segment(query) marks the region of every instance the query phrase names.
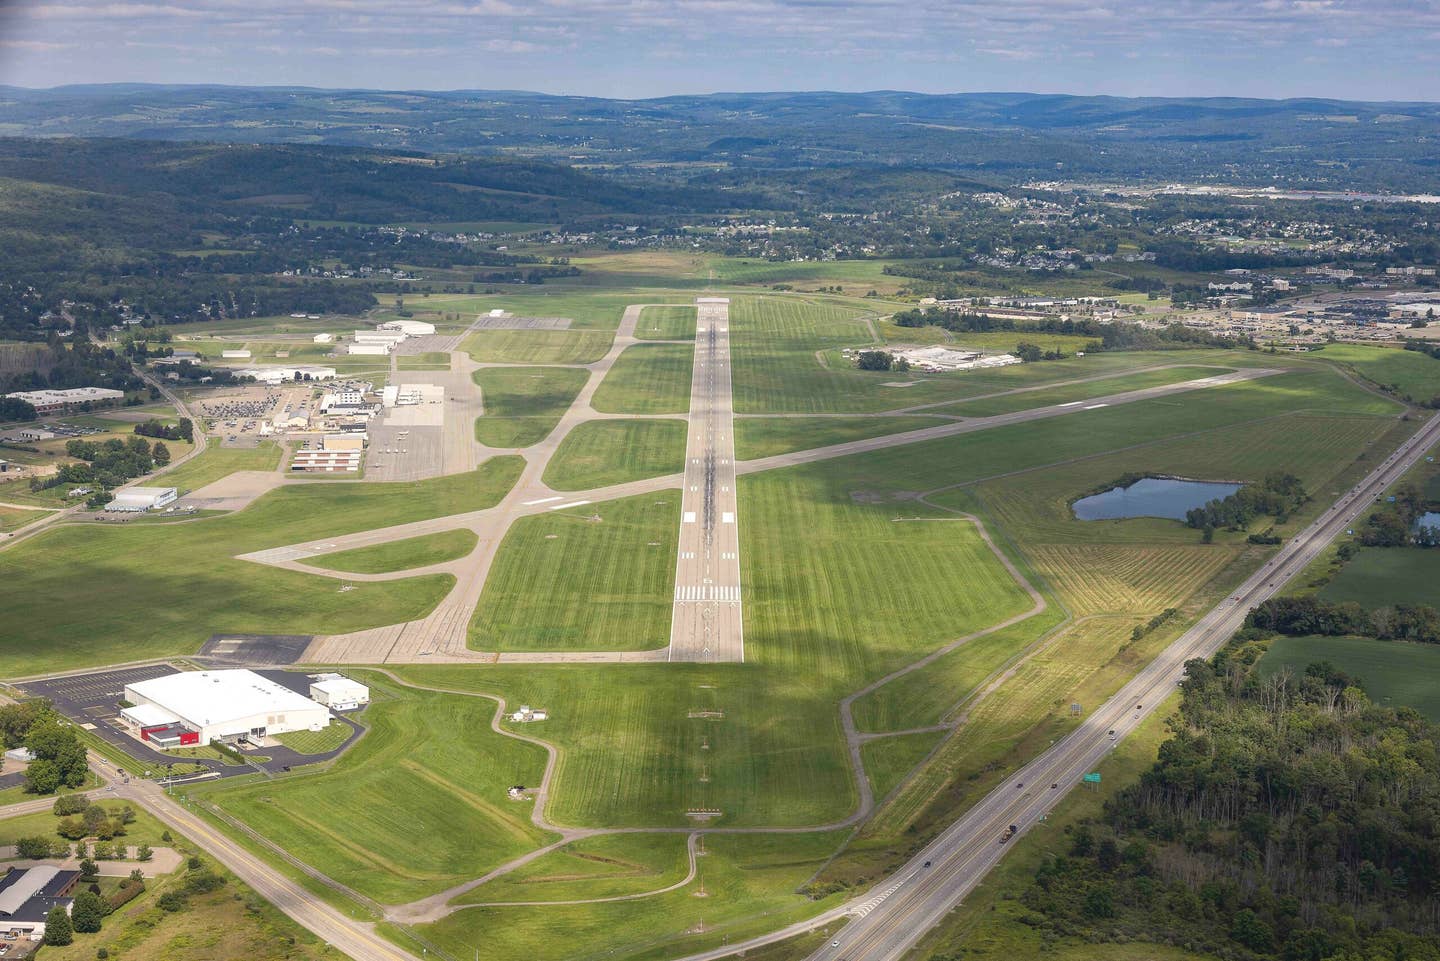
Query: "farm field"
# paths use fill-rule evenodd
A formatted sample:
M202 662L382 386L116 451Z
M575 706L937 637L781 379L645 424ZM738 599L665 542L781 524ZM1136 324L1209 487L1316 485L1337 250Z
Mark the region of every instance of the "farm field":
M400 540L378 545L321 555L307 561L309 565L335 571L369 574L386 573L424 567L464 557L474 549L478 539L472 531L460 529Z
M662 647L668 642L680 496L676 490L524 518L513 524L499 549L470 629L470 646L484 650L641 650Z
M588 420L576 426L561 442L544 473L544 482L557 491L587 490L633 480L679 473L683 471L687 428L682 420Z
M388 903L422 897L474 876L548 840L529 820L530 804L508 801L505 791L513 783L538 783L544 760L543 749L492 733L488 726L497 706L489 699L396 689L369 675L373 701L365 713L369 731L327 771L301 777L233 786L219 783L198 792L223 811L262 830L266 836L335 879L375 899Z
M1440 608L1440 550L1409 547L1384 548L1362 547L1358 555L1344 565L1329 583L1320 589L1319 595L1330 602L1354 601L1369 609L1405 604L1425 604Z
M697 308L693 306L651 306L643 309L636 327L635 336L642 339L665 340L693 340L695 335Z
M197 490L240 470L274 470L280 463L281 447L273 441L265 440L253 448L226 448L212 441L200 455L156 477L156 481L175 487L182 493Z
M0 591L0 619L8 625L0 640L0 674L12 676L189 652L218 630L248 633L346 631L412 619L431 610L453 582L448 574L364 584L345 594L331 577L302 574L233 559L233 554L493 506L514 483L521 467L517 457L501 457L488 460L476 471L417 483L359 484L319 482L274 490L243 511L181 524L124 526L68 525L44 533L7 551L6 589ZM31 617L36 605L67 612L64 620Z
M824 418L789 417L783 418L741 417L734 420L736 456L740 461L826 446L856 440L936 426L948 422L943 418L920 416L894 416L890 417Z
M489 447L507 449L527 447L545 440L588 380L587 371L572 368L540 367L486 368L475 372L474 379L481 389L485 413L476 420L476 439Z
M624 349L595 392L592 405L599 412L643 415L684 414L689 410L694 348L688 344L640 344Z
M1325 661L1358 680L1372 701L1390 706L1411 706L1433 720L1440 721L1440 691L1434 681L1440 669L1440 645L1381 640L1366 637L1282 636L1274 638L1260 663L1262 677L1284 669L1300 675L1310 663Z
M600 360L609 349L614 335L608 330L481 330L471 334L461 345L476 362L536 365L563 364L588 364Z

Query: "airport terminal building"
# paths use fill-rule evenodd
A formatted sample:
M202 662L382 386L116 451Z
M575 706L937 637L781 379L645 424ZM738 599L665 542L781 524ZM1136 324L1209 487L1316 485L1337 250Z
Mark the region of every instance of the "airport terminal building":
M241 738L258 738L300 730L321 730L330 723L331 715L327 707L255 672L244 669L182 672L126 685L123 698L132 705L121 710L122 721L143 740L160 749Z

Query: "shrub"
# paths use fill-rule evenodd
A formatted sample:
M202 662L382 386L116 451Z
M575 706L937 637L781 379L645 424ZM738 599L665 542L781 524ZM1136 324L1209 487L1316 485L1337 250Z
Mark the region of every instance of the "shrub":
M82 795L73 794L57 797L52 810L55 815L61 817L83 813L90 805L89 799Z
M145 885L141 882L134 880L128 879L122 882L120 889L108 896L107 901L111 912L117 910L125 904L137 897L146 890Z
M178 891L169 891L159 897L156 903L162 910L173 913L177 913L184 910L188 907L188 901L184 894Z
M45 859L51 855L52 843L48 837L40 836L19 838L16 843L17 854L21 858L31 860Z

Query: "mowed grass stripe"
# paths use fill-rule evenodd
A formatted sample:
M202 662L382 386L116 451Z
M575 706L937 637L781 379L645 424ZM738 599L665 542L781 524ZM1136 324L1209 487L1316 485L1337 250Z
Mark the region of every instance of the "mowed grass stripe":
M636 338L662 340L694 340L697 322L697 308L693 306L651 306L643 308L635 332Z
M838 444L878 436L932 427L951 422L943 418L919 416L836 418L813 418L798 416L781 418L738 417L734 423L737 460L747 460Z
M865 490L852 487L826 463L744 477L739 485L747 660L838 677L858 678L893 668L946 641L1002 620L1029 607L1029 599L980 538L972 524L915 503L873 504ZM928 519L897 522L896 515Z
M510 529L500 547L470 629L470 646L484 650L647 650L668 644L680 502L680 491L670 491L519 519Z
M613 332L606 330L480 330L470 335L461 346L479 363L504 363L537 365L554 364L589 364L600 360L608 350L613 340Z
M544 482L553 489L563 491L587 490L641 479L677 474L683 472L687 427L685 421L677 420L600 420L583 422L569 432L556 450L543 475Z
M487 446L504 449L528 447L545 439L554 428L588 380L588 372L580 369L559 367L518 367L514 368L486 368L475 372L474 379L481 389L485 413L475 421L476 440Z
M1215 376L1231 372L1232 368L1192 366L1185 366L1159 370L1143 371L1070 385L1062 385L1041 390L1032 390L951 404L937 409L941 412L969 417L982 417L1088 399Z
M469 530L453 530L318 556L305 561L309 565L335 571L372 574L393 572L429 566L463 557L473 550L478 540L477 535Z
M595 392L592 405L599 412L644 415L667 414L683 414L689 410L694 348L686 344L637 344L623 351Z

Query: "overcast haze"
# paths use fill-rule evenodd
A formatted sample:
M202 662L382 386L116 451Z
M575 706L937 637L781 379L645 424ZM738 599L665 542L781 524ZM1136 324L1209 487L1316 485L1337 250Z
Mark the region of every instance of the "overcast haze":
M1376 100L1440 100L1440 0L1179 0L1169 3L1093 0L1011 0L1001 3L940 0L211 0L188 2L44 0L4 4L0 25L0 82L32 86L106 82L273 84L400 89L525 89L551 93L635 97L720 91L901 89L928 92L1011 90L1128 95L1322 96Z

